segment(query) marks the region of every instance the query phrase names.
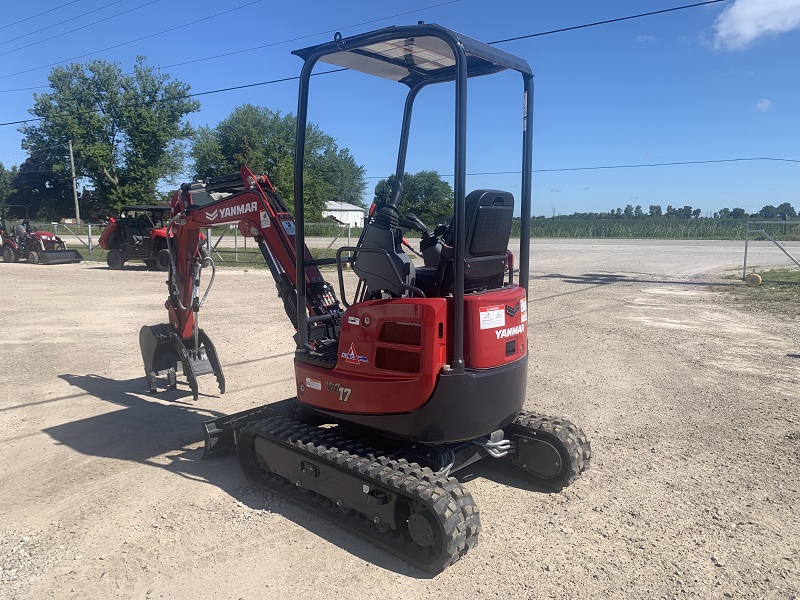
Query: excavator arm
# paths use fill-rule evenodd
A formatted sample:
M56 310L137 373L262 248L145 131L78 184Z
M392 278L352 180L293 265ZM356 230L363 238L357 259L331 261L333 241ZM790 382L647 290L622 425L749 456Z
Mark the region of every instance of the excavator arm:
M221 393L224 393L224 376L215 350L209 338L198 325L199 312L213 284L215 268L213 259L200 253L198 246L201 229L224 224L236 224L242 235L254 238L271 273L288 317L296 330L297 320L295 225L290 212L266 175L255 176L246 166L238 175L210 178L202 185L185 183L172 199L172 218L167 227L167 240L171 263L167 283L169 294L165 304L169 318L169 324L145 326L140 330L140 343L149 389L155 392L157 374L166 371L171 389L176 385L175 367L179 361L196 400L198 396L197 376L215 373ZM341 325L341 307L332 287L323 277L309 251L305 248L306 305L312 326L327 329L329 337L335 338ZM192 197L198 192L204 192L204 197L214 199L204 204L196 203ZM204 290L201 283L202 272L211 269L211 276Z

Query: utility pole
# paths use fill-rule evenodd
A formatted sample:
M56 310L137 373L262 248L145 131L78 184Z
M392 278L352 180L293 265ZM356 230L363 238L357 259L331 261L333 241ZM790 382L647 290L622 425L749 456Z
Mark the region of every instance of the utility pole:
M75 171L74 162L72 141L70 138L69 143L69 148L71 168L72 179L74 200L75 207L76 221L77 225L81 223L77 189L77 180Z

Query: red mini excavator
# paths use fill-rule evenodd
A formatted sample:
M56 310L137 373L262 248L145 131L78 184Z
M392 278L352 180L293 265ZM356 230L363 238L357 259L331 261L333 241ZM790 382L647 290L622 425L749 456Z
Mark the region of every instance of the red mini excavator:
M149 386L154 391L158 374L166 372L173 387L179 362L196 398L199 375L215 374L222 393L225 383L217 354L207 335L198 326L198 313L213 281L213 261L196 250L200 228L235 222L243 235L254 237L273 276L288 317L296 329L295 375L297 396L205 423L206 455L235 446L244 475L262 489L285 496L425 570L438 571L455 562L477 543L480 526L479 511L468 490L453 475L485 456L508 461L540 486L556 490L572 482L588 467L591 451L586 435L571 422L524 411L528 366L527 311L532 153L532 74L526 61L434 24L385 28L294 52L305 61L300 80L295 157L294 218L268 179L243 167L240 174L208 179L201 185L184 185L176 195L167 237L171 256L167 302L170 324L142 327L140 341ZM357 245L340 248L336 259L314 259L304 244L303 172L310 76L318 61L399 82L407 87L395 179L390 198L374 204ZM465 192L467 78L511 70L521 75L524 108L520 200L521 228L518 280L508 245L515 209L514 197L506 191L483 189ZM412 214L403 214L400 202L413 103L423 87L455 81L455 167L453 217L450 223L431 229ZM409 230L420 232L422 264L416 264L403 249L403 233ZM339 297L319 269L324 263L337 266ZM350 265L357 281L346 294L344 264ZM203 291L200 281L203 269L212 269L208 287Z

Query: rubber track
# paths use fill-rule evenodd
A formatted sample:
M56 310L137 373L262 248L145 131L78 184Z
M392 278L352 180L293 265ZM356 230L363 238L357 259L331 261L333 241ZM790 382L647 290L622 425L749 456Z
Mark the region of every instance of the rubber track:
M345 437L334 429L320 429L279 415L242 428L239 433L237 451L245 475L257 486L269 492L278 494L319 514L324 518L368 540L423 570L437 572L456 562L476 545L481 527L478 508L469 491L454 478L436 474L430 469L404 459L391 459L378 453L356 440ZM405 530L405 523L398 523L399 530L380 529L362 514L336 506L332 500L313 492L299 489L287 479L258 467L254 446L256 436L290 447L299 454L325 461L354 475L366 483L377 484L412 502L422 503L438 519L443 531L443 538L439 548L433 551L416 545ZM254 477L254 466L260 476Z
M558 441L569 459L568 469L553 480L536 479L543 485L551 489L560 489L570 484L589 468L591 456L591 448L589 440L581 428L565 418L547 416L526 411L522 411L509 428L509 433L525 435L523 430L542 432L550 436L552 441Z

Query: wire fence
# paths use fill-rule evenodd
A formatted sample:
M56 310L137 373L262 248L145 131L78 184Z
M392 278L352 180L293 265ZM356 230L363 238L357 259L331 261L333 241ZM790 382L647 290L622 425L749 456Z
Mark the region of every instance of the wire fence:
M264 265L264 260L258 245L252 237L243 235L236 224L205 228L201 231L206 237L206 248L218 264L243 264ZM80 250L86 260L105 261L107 252L100 248L98 241L108 224L32 223L38 230L47 230L61 238L68 248ZM360 236L361 228L330 222L328 223L308 223L305 227L306 242L314 254L324 255L335 251L339 246L352 245Z
M751 241L777 239L784 241L800 241L800 221L788 221L734 219L631 219L612 220L608 219L583 220L575 219L537 219L531 223L531 233L533 238L563 238L714 239L740 240L746 238ZM234 264L264 265L264 261L257 243L250 236L244 236L235 224L204 229L206 247L219 265ZM34 225L41 230L48 230L61 238L69 248L79 250L87 260L104 261L107 253L99 247L98 241L108 224L87 224L41 223ZM353 245L359 238L363 228L331 222L305 224L306 244L316 257L334 256L338 246ZM519 238L519 223L514 222L511 238ZM406 238L420 237L416 232L406 232Z

